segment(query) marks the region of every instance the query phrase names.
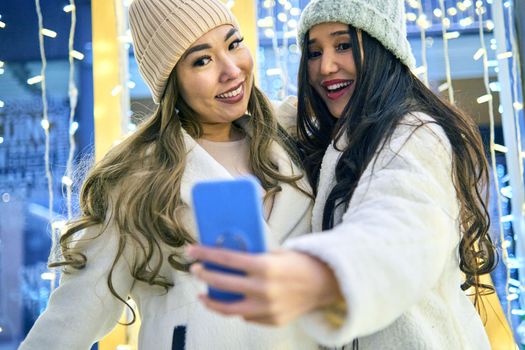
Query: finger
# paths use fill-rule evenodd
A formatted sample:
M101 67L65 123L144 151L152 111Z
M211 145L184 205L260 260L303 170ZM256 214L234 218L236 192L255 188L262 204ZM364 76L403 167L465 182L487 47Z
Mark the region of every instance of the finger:
M261 324L271 326L281 326L285 325L290 322L284 319L280 319L274 316L264 316L262 317L243 317L245 321L247 321L253 323Z
M198 260L215 263L225 267L231 268L251 273L256 273L263 268L261 259L259 259L256 255L223 249L211 248L198 245L189 245L186 251L188 255Z
M239 316L246 320L246 321L265 325L278 326L284 325L290 322L294 317L277 316L277 315L270 312L267 305L258 301L246 299L242 301L233 303L226 303L214 300L205 295L199 295L199 298L205 305L209 309L226 316Z
M248 295L260 295L262 288L259 281L244 275L238 275L210 270L205 268L200 262L192 265L190 272L202 281L208 284L209 286L226 291L240 293Z
M281 310L278 312L270 312L269 310L265 313L246 315L243 317L246 321L261 324L276 326L282 326L288 324L302 315L303 313L297 310L286 308Z
M252 299L247 298L241 301L237 302L229 303L217 301L210 298L206 295L199 295L199 299L204 303L207 308L223 315L230 316L235 315L243 317L256 318L261 318L268 317L266 308L263 305Z

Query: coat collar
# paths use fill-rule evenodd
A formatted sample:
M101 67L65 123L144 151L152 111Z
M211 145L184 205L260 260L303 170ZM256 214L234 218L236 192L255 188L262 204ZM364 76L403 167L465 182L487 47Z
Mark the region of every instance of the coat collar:
M282 190L275 195L271 213L269 218L265 224L267 231L272 234L268 243L269 247L275 247L289 236L300 221L309 216L312 202L310 198L292 186L285 183L280 183ZM186 165L181 184L181 199L192 207L191 189L197 182L216 179L233 179L232 175L210 155L189 135L183 129L183 134L187 152ZM279 173L286 176L297 175L303 173L293 163L287 153L281 146L274 142L271 146L271 161L277 166ZM297 184L310 193L310 188L304 176ZM246 124L244 116L240 124L250 136L251 131Z
M335 169L340 157L341 157L342 152L337 149L341 149L342 144L338 144L338 148L334 147L334 142L332 141L328 147L322 160L316 197L312 213L312 228L314 232L322 232L322 222L324 209L328 196L336 183Z

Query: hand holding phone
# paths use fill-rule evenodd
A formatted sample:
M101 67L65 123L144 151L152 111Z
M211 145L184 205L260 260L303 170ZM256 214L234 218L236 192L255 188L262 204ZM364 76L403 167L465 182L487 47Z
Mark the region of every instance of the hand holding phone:
M262 197L260 191L260 186L254 177L244 177L239 179L209 181L197 183L192 190L193 206L197 224L199 236L202 245L215 248L221 248L257 254L266 252L262 205ZM230 302L242 300L244 295L209 288L209 297L216 300ZM242 271L225 268L216 264L204 262L204 266L208 269L228 273L243 275Z

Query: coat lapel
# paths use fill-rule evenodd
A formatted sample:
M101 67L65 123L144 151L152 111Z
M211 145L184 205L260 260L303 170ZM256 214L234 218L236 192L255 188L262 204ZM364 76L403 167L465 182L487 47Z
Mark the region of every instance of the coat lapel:
M197 182L215 179L233 179L232 175L210 155L189 135L183 130L183 134L187 153L186 164L181 183L181 199L186 203L192 205L192 200L191 191L193 187Z
M307 196L288 184L281 183L282 191L275 196L270 216L265 225L268 239L267 241L269 249L277 247L290 235L295 235L294 228L300 223L310 218L312 200ZM194 184L201 181L223 179L233 179L232 175L210 155L189 135L183 130L187 153L186 165L181 184L181 199L192 207L192 200L191 191ZM300 170L293 165L288 154L275 142L272 146L271 160L277 166L280 173L287 176L301 174ZM298 182L308 193L311 189L304 178ZM241 124L246 129L245 125Z
M336 182L335 177L335 168L341 154L342 153L335 149L332 142L328 147L323 158L320 171L318 188L312 215L312 228L314 232L322 232L322 222L324 209L327 198L329 194L335 185Z
M284 183L280 183L282 190L275 195L273 204L268 223L277 240L281 243L286 239L290 237L303 232L294 232L294 228L305 220L309 220L311 214L312 200L309 196L303 193L291 185ZM280 174L287 176L296 176L302 174L301 170L295 166L283 148L275 142L272 146L272 160L277 166ZM305 176L297 182L298 186L308 193L312 193Z

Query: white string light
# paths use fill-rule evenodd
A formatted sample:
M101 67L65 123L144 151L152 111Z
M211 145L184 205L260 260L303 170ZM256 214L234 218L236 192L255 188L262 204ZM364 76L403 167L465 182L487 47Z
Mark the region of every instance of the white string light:
M479 28L479 32L481 47L480 52L482 53L483 71L483 77L486 94L491 98L487 100L490 126L489 148L491 156L491 161L493 177L493 180L495 188L498 217L499 217L498 226L500 239L502 246L502 255L503 261L506 267L506 280L504 288L506 298L509 299L509 291L510 269L508 264L509 260L508 251L503 245L505 241L503 226L503 214L500 201L500 191L497 168L496 157L496 151L501 151L508 152L507 148L503 146L495 144L495 119L492 95L489 84L489 70L487 50L485 44L483 22L483 10L482 12L479 6L476 11L478 16ZM506 312L509 325L511 325L511 309L510 302L507 302L507 308Z
M289 51L288 46L290 38L295 38L297 31L289 31L288 25L288 21L289 17L288 12L291 7L291 5L288 9L286 5L290 3L286 1L287 2L280 2L283 6L285 12L280 13L278 16L281 16L281 21L284 23L282 28L284 35L282 47L282 58L284 62L288 62L288 57ZM283 70L281 75L282 79L282 95L278 97L284 98L287 94L289 81L288 76L288 64L283 64Z
M501 55L504 58L513 58L512 70L513 80L513 95L516 100L513 104L514 109L515 121L517 130L516 132L517 136L518 148L520 152L522 152L521 133L521 125L519 121L520 114L520 110L523 109L523 104L517 101L519 97L518 86L519 77L518 72L518 68L519 54L514 43L516 43L516 38L514 32L514 26L512 12L512 6L509 2L509 6L505 6L507 9L507 19L509 27L509 37L511 44L511 51L506 54L508 55L499 54L498 57L499 60ZM522 179L523 177L523 162L521 159L520 164L520 173Z
M421 48L422 61L422 65L421 72L423 76L423 81L425 86L429 87L428 72L427 52L426 45L426 26L418 21L417 23L420 28L422 50ZM422 0L419 0L418 7L418 12L419 18L423 18L424 13L423 8L423 4Z
M512 75L513 73L513 95L515 99L518 99L518 79L519 81L517 63L519 56L514 44L516 39L514 35L514 25L513 21L512 10L510 6L510 1L508 6L504 6L507 10L507 17L511 47L511 52L505 53L501 53L498 55L498 59L504 59L513 58ZM516 137L517 147L520 155L523 154L521 138L521 132L520 115L519 111L516 107L516 103L513 104L513 109L516 131ZM523 156L520 156L518 164L519 168L520 179L523 179L524 170L523 167ZM510 269L507 268L507 281L510 280ZM508 302L507 311L509 313L511 308ZM508 281L506 287L508 288Z
M75 0L70 0L71 25L70 28L68 44L69 56L69 78L68 91L70 108L69 119L69 151L65 175L62 180L62 182L66 187L67 216L69 220L72 219L73 215L72 207L73 163L76 146L75 138L75 134L78 124L73 128L76 108L78 100L78 90L75 83L75 67L73 51L74 53L74 38L76 27L76 11Z
M496 151L502 153L507 153L508 151L508 147L505 147L507 146L497 144L493 144L492 148Z
M53 213L54 202L53 183L53 178L50 161L50 135L49 131L50 123L48 116L48 112L46 84L46 77L45 73L47 65L45 53L43 29L43 18L40 5L40 0L35 0L35 3L38 20L38 25L39 47L42 64L40 77L43 112L42 126L45 133L45 152L44 156L45 162L45 169L48 186L49 206L49 220L52 226L54 220ZM53 231L51 235L52 241L52 248L57 246L56 236ZM52 281L51 288L52 290L54 286L54 281ZM53 257L50 254L50 259Z
M4 62L0 60L0 75L4 74L5 71L4 68L5 63ZM6 107L5 106L5 102L1 100L0 101L0 108ZM0 144L3 143L4 140L3 137L0 136ZM1 14L0 16L0 20L2 18ZM5 28L5 24L4 22L4 26ZM3 22L0 21L2 24Z
M27 80L27 84L32 85L39 83L41 83L43 80L43 75L41 74L30 78Z
M450 104L455 104L454 91L452 83L451 73L449 52L448 43L447 29L450 24L450 20L446 16L446 12L444 2L444 0L439 0L440 8L442 15L442 32L444 52L445 63L446 73L447 86Z
M124 7L129 6L130 2L124 3L120 0L114 0L115 21L117 40L119 43L118 51L119 69L119 84L112 89L111 96L119 96L121 114L120 117L122 134L129 129L131 111L130 110L130 97L128 84L127 84L130 79L129 72L129 52L131 37L126 15L127 11ZM234 4L231 0L229 5L233 6Z
M83 60L85 56L84 55L84 54L78 51L74 50L70 50L70 56L74 58L75 59L79 60Z
M116 96L120 94L122 92L123 88L124 87L120 84L116 86L112 89L111 94L112 96Z
M274 9L275 9L275 2L273 1L269 3L268 8L269 17L273 19L271 22L272 26L270 30L267 30L269 35L271 29L271 35L268 36L271 38L272 43L272 47L276 66L276 71L280 71L280 78L282 84L277 97L281 98L285 96L283 96L286 92L286 86L287 78L285 75L285 67L283 67L281 60L282 55L287 48L283 48L283 50L281 50L278 44L277 32Z
M47 37L52 38L56 38L57 36L57 32L54 31L49 29L44 28L42 29L41 30L41 34Z
M49 199L49 222L51 225L51 245L52 249L48 259L53 259L55 251L54 247L58 247L58 230L55 229L53 210L54 204L53 181L53 174L51 170L51 163L49 158L50 154L50 143L51 139L49 131L50 125L48 113L46 82L46 74L47 62L44 44L44 27L42 13L40 6L40 0L35 0L35 4L38 21L38 41L40 49L40 57L42 61L42 68L39 76L32 78L34 82L40 80L42 93L42 120L41 124L45 134L45 151L44 155L46 176L47 180L47 188ZM56 285L56 275L53 271L53 277L50 282L50 287L51 291L55 289Z
M460 34L458 31L454 31L452 32L447 32L445 35L446 39L449 40L455 39L459 38Z

